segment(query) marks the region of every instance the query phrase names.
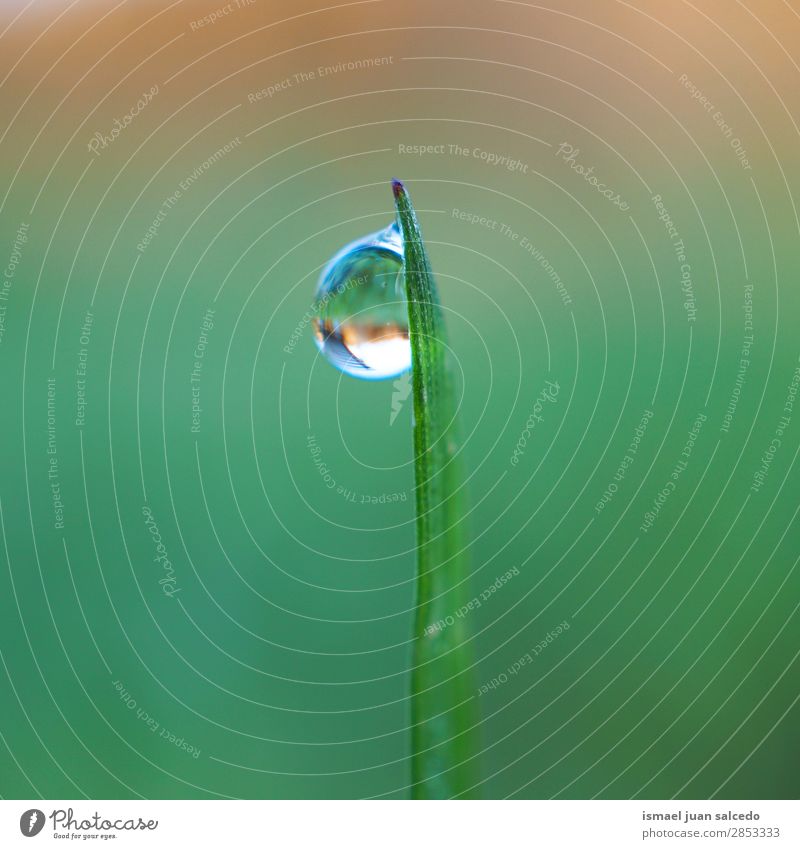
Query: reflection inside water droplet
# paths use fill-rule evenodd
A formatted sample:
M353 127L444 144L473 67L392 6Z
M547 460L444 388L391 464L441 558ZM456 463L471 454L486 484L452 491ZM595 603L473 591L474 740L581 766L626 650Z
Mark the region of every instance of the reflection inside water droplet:
M383 379L395 377L410 368L411 362L407 306L403 270L403 242L397 226L395 222L386 229L353 242L337 253L322 273L316 294L313 325L316 344L328 361L347 374L364 379Z

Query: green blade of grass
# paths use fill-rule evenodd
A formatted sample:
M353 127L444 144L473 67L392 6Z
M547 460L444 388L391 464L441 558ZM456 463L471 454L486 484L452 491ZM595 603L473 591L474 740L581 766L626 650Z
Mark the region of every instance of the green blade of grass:
M409 311L414 411L414 439L417 523L417 592L413 644L412 700L412 795L417 798L475 797L476 793L477 711L470 673L471 659L464 607L468 602L468 561L463 539L463 484L456 421L457 404L443 316L434 279L410 197L400 180L392 183L398 219L404 241L405 282Z

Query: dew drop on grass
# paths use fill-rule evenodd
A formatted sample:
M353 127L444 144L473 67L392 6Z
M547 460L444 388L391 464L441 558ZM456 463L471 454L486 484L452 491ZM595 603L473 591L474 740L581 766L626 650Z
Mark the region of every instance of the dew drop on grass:
M403 240L397 225L393 223L385 229L351 243L338 252L323 270L315 296L313 328L317 347L331 364L345 373L362 379L373 380L394 378L411 368L408 313L403 270Z

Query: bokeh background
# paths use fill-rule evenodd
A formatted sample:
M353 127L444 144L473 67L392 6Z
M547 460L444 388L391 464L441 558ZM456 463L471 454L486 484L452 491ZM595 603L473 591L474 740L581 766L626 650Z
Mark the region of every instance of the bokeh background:
M793 798L799 793L798 468L800 446L798 249L800 10L796 0L391 2L64 0L4 0L0 14L0 283L1 466L0 637L0 794L6 798L407 797L409 793L409 671L415 572L410 400L399 382L366 383L342 376L317 354L308 322L319 270L341 245L392 221L391 177L405 179L420 214L459 366L470 510L473 677L481 715L480 793L492 798ZM560 388L531 420L547 380Z

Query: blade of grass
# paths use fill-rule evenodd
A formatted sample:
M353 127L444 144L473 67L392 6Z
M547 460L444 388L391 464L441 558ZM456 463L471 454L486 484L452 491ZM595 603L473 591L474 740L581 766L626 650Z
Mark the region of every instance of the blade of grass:
M463 484L456 423L457 404L443 316L435 282L410 197L400 180L392 183L398 219L404 241L405 282L409 311L414 411L414 439L417 523L417 591L413 646L412 696L412 794L414 798L433 799L475 796L477 739L477 712L469 669L471 662L466 619L456 614L467 602L468 560L463 541Z

